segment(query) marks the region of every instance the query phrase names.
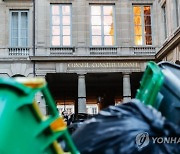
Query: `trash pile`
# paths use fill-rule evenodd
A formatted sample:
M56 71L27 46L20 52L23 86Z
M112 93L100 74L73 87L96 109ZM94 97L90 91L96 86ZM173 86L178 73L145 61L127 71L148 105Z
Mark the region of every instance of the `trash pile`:
M143 154L146 153L150 154L159 153L179 154L180 150L180 78L180 66L172 64L167 62L163 62L157 65L153 62L148 62L146 70L140 83L140 88L137 90L136 99L118 106L111 106L106 109L102 110L98 115L90 120L84 122L73 134L73 139L77 147L82 154L117 154L117 153L121 154L139 153Z
M145 154L165 153L170 154L180 154L180 70L180 66L166 62L159 63L149 62L142 79L140 83L140 87L137 91L136 98L126 103L116 106L110 106L102 111L97 115L91 118L85 114L80 114L76 117L74 114L71 118L72 125L69 126L70 133L63 119L59 114L55 106L55 103L51 96L44 79L32 78L33 79L24 78L14 79L10 78L6 79L0 78L0 153L5 154L13 153L14 154L62 154L66 153L79 154L134 154L138 153ZM48 116L43 115L40 110L35 99L35 96L38 92L42 93L49 108L50 115ZM72 133L72 139L70 134Z
M73 139L77 147L80 151L80 153L85 154L130 154L139 153L143 154L146 153L150 154L161 153L179 153L180 149L179 144L163 144L165 143L157 144L153 143L152 137L159 137L157 136L166 137L180 137L180 128L178 127L161 116L160 112L153 108L148 107L141 103L139 100L135 99L128 103L123 104L118 106L111 106L103 110L95 117L87 121L78 129L73 133ZM137 134L147 134L148 139L142 138L136 139Z

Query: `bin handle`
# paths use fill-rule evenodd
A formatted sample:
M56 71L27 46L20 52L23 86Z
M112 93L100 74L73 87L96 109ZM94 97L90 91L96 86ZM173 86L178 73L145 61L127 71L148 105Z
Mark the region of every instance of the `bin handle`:
M31 88L34 93L32 94L36 95L34 94L40 91L41 91L45 99L45 103L49 106L50 113L55 117L58 116L58 113L56 108L54 104L54 102L52 96L51 96L49 91L47 87L47 83L46 83L45 79L39 77L35 78L26 78L19 77L15 78L16 81L23 84L24 85Z
M30 87L30 90L31 88L34 96L37 92L41 91L45 99L45 103L49 106L49 110L50 112L53 116L54 117L58 116L58 113L56 107L55 108L54 102L52 96L51 96L49 91L47 87L47 83L46 83L45 79L37 77L38 78L27 78L17 77L15 80L20 83L26 86L26 87Z

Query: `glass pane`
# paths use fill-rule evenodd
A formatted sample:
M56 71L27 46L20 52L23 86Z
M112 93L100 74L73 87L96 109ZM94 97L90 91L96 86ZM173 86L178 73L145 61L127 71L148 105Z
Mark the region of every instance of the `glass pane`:
M52 36L52 45L55 46L59 46L60 44L60 36Z
M57 5L52 5L52 15L59 15L59 6Z
M65 46L69 46L70 44L70 36L63 36L63 45Z
M12 32L12 38L15 38L16 37L17 39L18 35L18 30L17 29L13 29Z
M135 45L142 45L142 36L135 36Z
M104 16L104 25L111 25L113 22L112 16Z
M52 16L52 25L60 25L60 17L58 16Z
M63 25L70 25L70 16L63 16Z
M27 36L27 29L21 29L21 38L26 38Z
M137 6L133 8L134 14L135 15L140 15L141 13L141 7L137 7Z
M91 15L101 15L101 7L99 6L91 6Z
M18 12L12 12L12 28L15 29L16 28L17 30L18 26Z
M70 15L70 6L62 6L62 14L65 15Z
M101 36L92 36L92 45L97 45L95 46L99 45L103 45L102 44Z
M145 34L147 35L151 35L151 26L145 26Z
M101 35L101 26L92 26L92 35Z
M13 47L19 46L18 45L18 38L13 38L11 44Z
M27 28L27 12L22 12L21 15L21 28Z
M60 27L58 26L52 26L52 35L60 35Z
M21 46L25 47L26 45L27 47L27 42L26 38L22 38L20 39L21 43Z
M134 24L137 25L141 25L141 16L135 16L134 19Z
M146 45L152 45L152 38L153 37L149 36L144 37L146 38Z
M94 25L101 25L101 17L99 16L92 16L91 19L91 24Z
M142 35L142 27L140 26L136 26L135 25L134 30L135 35Z
M114 30L113 26L104 26L104 35L112 35L110 36L114 35Z
M144 6L144 15L150 15L150 6L146 6L145 8Z
M144 19L145 25L151 25L151 17L149 16L144 16Z
M105 36L104 39L104 45L114 45L114 38L111 36Z
M113 7L111 6L104 6L103 9L103 14L106 15L112 15L113 13Z
M70 35L70 26L63 26L63 35Z

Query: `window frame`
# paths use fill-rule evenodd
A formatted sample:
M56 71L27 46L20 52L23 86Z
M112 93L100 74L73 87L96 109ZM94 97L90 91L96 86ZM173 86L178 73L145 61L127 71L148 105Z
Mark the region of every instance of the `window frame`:
M115 17L115 4L92 4L88 5L90 6L89 12L90 16L90 22L89 26L90 32L90 46L93 47L111 47L116 46L116 25L115 20L116 22ZM91 11L91 7L94 6L100 6L101 12L101 16L100 14L101 20L101 26L100 24L101 28L101 35L98 36L102 36L101 37L102 45L93 45L92 42L92 36L97 36L97 35L92 35L92 29L91 16L92 18ZM109 36L108 35L104 35L104 22L103 17L108 15L104 15L103 8L105 6L112 6L113 12L112 20L113 24L114 34L113 40L114 38L114 44L112 45L105 45L104 38L105 36Z
M51 4L50 7L50 46L53 47L68 47L72 46L72 4L68 4L70 3L66 4ZM52 16L53 18L52 10L52 6L57 6L59 7L59 11L60 25L59 24L60 31L60 35L58 35L56 36L60 36L60 45L53 45L52 42L52 35L53 37L52 30L53 25L52 22ZM70 8L70 15L66 15L64 16L69 16L70 18L70 26L69 24L70 28L70 35L63 35L63 25L64 27L63 23L62 19L63 20L62 16L63 18L62 10L62 6L69 6ZM63 36L70 36L70 45L63 45Z
M179 20L180 16L179 13L180 15L179 4L180 6L179 2L180 3L178 0L175 0L175 5L174 3L175 7L176 17L176 23L178 28L180 25L180 18Z
M167 6L165 2L164 5L162 7L163 23L164 33L164 38L165 40L168 36L168 31L167 26L168 28L167 21Z
M9 17L10 15L9 20L10 18L9 30L10 34L9 32L9 39L10 37L9 42L10 47L18 48L21 47L28 47L29 45L29 10L24 10L18 9L16 10L10 10L9 13ZM12 43L12 13L13 13L16 12L18 13L18 29L17 27L18 31L18 38L17 36L18 40L18 44L17 46L13 46ZM27 14L27 39L26 37L27 45L25 46L23 46L20 40L21 38L21 29L22 31L21 24L21 13L25 13L26 12Z
M153 27L153 22L152 17L153 15L152 11L153 13L152 9L153 9L151 4L140 5L134 4L132 8L133 16L133 41L134 39L133 44L136 46L153 46L154 43L153 38L153 30L152 25ZM135 29L134 31L135 27L134 18L135 16L134 11L134 7L140 7L141 9L141 15L140 13L141 19L142 33L141 37L142 35L142 45L136 45L135 42L135 36L139 36L140 35L135 35ZM151 23L150 25L151 29L151 33L150 37L151 35L152 44L148 45L147 43L146 45L146 40L145 35L146 37L145 32L145 25L144 16L145 18L144 13L144 7L150 7L150 19Z

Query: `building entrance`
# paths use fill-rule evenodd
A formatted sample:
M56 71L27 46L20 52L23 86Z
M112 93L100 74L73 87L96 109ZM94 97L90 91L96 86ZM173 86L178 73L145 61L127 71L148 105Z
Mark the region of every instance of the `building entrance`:
M58 109L61 114L63 111L67 111L69 113L73 113L77 110L76 107L77 109L76 103L77 105L78 92L77 94L78 84L78 79L77 74L73 73L68 74L66 73L48 73L46 76L46 80L48 84L48 87L56 103Z
M110 105L114 105L118 103L121 103L123 96L123 86L122 82L123 78L122 77L122 73L88 73L90 74L86 74L86 97L87 103L93 103L98 104L100 110Z
M55 100L60 113L63 111L67 111L69 113L81 113L82 105L84 109L85 107L85 112L91 114L97 114L99 110L107 107L110 105L114 105L122 103L123 99L127 96L130 98L136 97L135 96L136 91L139 86L139 82L142 76L141 72L137 73L132 73L129 75L121 73L89 73L85 74L67 73L58 73L54 74L50 73L46 75L46 79L48 83L49 88Z

